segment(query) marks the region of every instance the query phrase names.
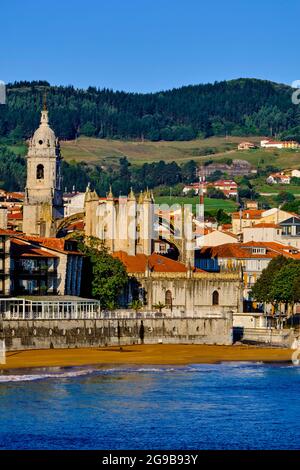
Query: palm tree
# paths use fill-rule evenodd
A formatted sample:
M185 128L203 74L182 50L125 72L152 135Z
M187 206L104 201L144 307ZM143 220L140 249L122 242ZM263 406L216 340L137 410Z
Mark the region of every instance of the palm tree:
M157 309L160 312L158 313L162 313L162 310L166 307L164 303L163 305L163 303L159 301L159 302L153 305L153 308Z
M108 311L113 312L117 307L117 305L115 301L108 301L106 305L108 310Z
M130 305L130 309L131 308L135 311L136 315L143 306L143 303L139 300L133 300Z

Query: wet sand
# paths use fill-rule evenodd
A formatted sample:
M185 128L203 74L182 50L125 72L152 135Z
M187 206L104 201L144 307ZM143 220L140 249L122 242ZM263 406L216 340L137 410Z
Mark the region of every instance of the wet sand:
M225 346L191 345L156 345L137 345L123 346L121 350L117 347L72 349L31 350L23 351L8 352L6 358L6 365L0 365L0 370L8 369L42 367L67 366L128 364L159 365L183 365L201 363L215 363L225 361L249 361L276 362L291 361L292 351L288 349L270 348L263 348L252 346Z

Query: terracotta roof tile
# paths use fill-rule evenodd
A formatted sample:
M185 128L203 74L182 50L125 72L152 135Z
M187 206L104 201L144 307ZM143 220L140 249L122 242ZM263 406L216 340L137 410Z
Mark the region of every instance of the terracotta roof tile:
M295 248L274 242L248 242L246 243L237 244L229 243L214 247L203 247L200 251L200 256L203 258L224 258L247 259L251 258L256 259L274 258L281 255L294 259L300 259L300 252ZM259 247L267 249L265 253L253 253L251 248Z
M255 224L252 228L251 226L252 229L259 228L279 228L281 227L277 224L273 223L257 223L259 224Z
M23 214L20 212L16 212L14 213L8 213L8 219L11 220L23 220Z
M187 272L187 269L185 265L177 261L175 261L155 253L149 256L143 254L139 254L135 256L131 256L126 253L127 252L119 251L114 253L113 252L113 256L121 260L126 267L128 273L145 273L147 266L147 261L150 270L156 272L163 272L167 273L172 272ZM200 272L203 270L194 269L198 272Z
M16 236L21 235L21 232L18 232L14 230L4 229L0 229L0 235L12 236L14 235Z
M57 256L50 253L46 251L34 246L19 239L12 239L11 242L11 251L12 257L25 258L57 258Z
M260 219L265 211L264 210L250 209L248 210L246 210L242 211L242 219L250 219L248 220L255 219ZM233 212L232 214L232 218L235 219L239 219L240 217L240 212Z
M62 238L46 237L30 236L22 235L21 238L28 241L43 247L54 250L61 253L66 254L72 254L81 255L81 253L77 251L70 250L66 250L65 245L66 240Z

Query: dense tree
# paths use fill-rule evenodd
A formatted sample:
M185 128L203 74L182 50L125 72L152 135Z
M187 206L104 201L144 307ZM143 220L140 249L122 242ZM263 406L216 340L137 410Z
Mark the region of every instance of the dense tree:
M294 201L285 203L282 207L282 210L289 212L299 213L300 211L300 200L295 199Z
M215 171L205 179L209 182L215 182L222 178L223 177L223 173L219 170L217 170Z
M198 166L194 160L191 160L181 165L181 173L182 181L189 184L193 182L197 181L198 177L197 170L198 170Z
M84 124L83 124L80 129L80 134L84 135L88 137L92 137L96 135L97 130L95 126L92 122L88 122Z
M209 198L218 199L226 199L224 192L219 189L212 187L208 187L207 190L207 195Z
M287 311L289 306L291 307L291 311L293 311L293 306L295 303L300 301L300 261L294 260L290 260L275 274L270 291L270 297L277 303L284 303Z
M25 184L25 176L26 170L25 165L25 161L23 157L15 155L9 150L4 146L0 148L0 183L1 187L9 191L23 191Z
M231 222L231 216L226 213L223 209L218 209L216 213L216 219L219 225L220 224L230 224Z
M295 199L295 195L294 197L293 193L286 191L282 191L277 195L275 199L278 204L287 203L293 202Z
M298 177L291 177L290 183L293 185L300 185L300 178Z
M0 136L19 138L28 138L38 126L43 93L46 89L52 126L60 139L73 139L80 134L102 138L143 139L156 140L189 140L198 136L207 137L213 135L274 135L279 133L283 138L300 139L300 114L297 106L291 106L291 96L292 90L289 86L281 85L262 80L248 79L240 79L202 85L188 86L163 92L142 94L121 92L90 87L86 90L75 89L73 86L61 87L50 86L46 81L22 82L7 85L7 106L0 106Z
M249 199L254 200L260 197L259 193L256 193L253 189L248 187L249 186L241 186L243 187L239 187L238 192L239 199Z
M288 264L288 259L282 256L278 256L270 261L267 267L262 271L261 275L257 280L253 287L251 292L251 296L256 300L260 302L269 303L273 303L275 300L272 293L273 282L274 278L278 273L280 269Z
M128 277L125 266L123 264L119 259L112 257L98 239L90 237L83 242L82 240L78 246L89 261L91 267L90 272L90 277L85 279L86 284L91 284L93 297L99 299L101 303L101 308L110 307L117 304L118 300L123 288L128 284Z

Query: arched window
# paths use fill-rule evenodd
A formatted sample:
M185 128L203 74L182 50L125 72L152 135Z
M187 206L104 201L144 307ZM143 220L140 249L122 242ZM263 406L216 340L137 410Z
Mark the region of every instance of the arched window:
M165 306L168 308L172 309L172 292L169 290L167 290L165 294Z
M42 164L39 164L38 166L37 164L36 177L38 180L44 179L44 166Z
M219 295L218 291L215 290L212 295L212 304L215 305L219 305Z

